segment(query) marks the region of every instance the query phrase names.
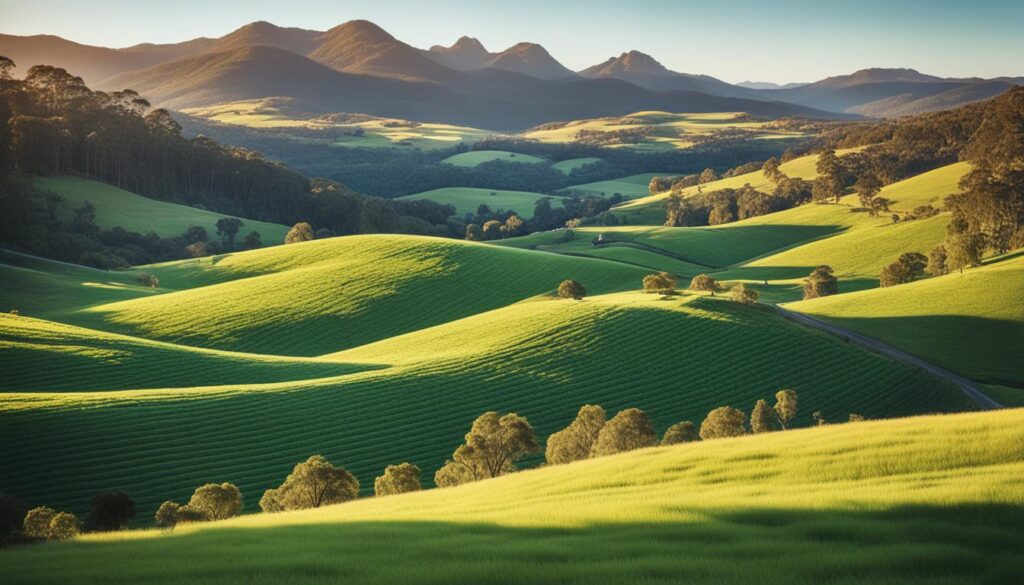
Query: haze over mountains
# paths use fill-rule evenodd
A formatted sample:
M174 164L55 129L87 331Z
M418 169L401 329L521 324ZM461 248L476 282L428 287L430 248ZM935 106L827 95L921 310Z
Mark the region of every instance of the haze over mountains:
M436 45L426 50L407 45L370 21L354 20L324 31L279 27L267 22L254 22L217 39L199 38L175 44L146 44L120 49L82 45L56 36L0 36L0 53L16 61L21 75L34 63L64 67L94 87L110 90L132 87L158 105L174 109L245 99L291 97L307 103L311 110L363 112L378 115L473 125L499 130L518 129L550 121L622 114L645 109L680 111L742 111L765 116L843 117L850 115L885 117L943 109L991 97L1021 82L1023 78L977 79L944 79L908 69L868 69L807 84L728 83L707 75L672 72L652 56L633 50L575 73L560 63L541 45L522 41L500 52L490 52L479 40L465 35L449 47Z

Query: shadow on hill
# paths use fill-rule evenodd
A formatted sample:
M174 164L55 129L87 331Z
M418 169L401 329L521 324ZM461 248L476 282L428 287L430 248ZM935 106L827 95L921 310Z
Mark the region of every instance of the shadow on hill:
M837 317L811 314L816 317L827 317L828 322L877 339L977 382L1024 387L1024 371L1019 362L1024 352L1024 321L953 315L940 315L901 317Z
M248 528L208 529L198 533L150 539L31 546L3 553L9 583L29 584L62 582L91 583L338 583L608 583L900 583L920 580L963 583L1009 583L1017 581L1024 567L1020 553L1024 548L1024 505L975 504L954 506L905 506L887 510L737 509L705 512L686 509L665 509L662 522L589 525L581 528L534 528L439 522L366 522Z

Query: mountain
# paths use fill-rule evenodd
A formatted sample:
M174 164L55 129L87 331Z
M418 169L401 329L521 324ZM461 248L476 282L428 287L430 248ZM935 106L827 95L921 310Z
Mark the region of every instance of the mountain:
M949 109L969 103L985 100L997 96L1016 85L1005 81L984 81L961 85L945 91L923 97L916 97L912 94L902 94L850 108L851 112L873 117L895 117Z
M750 89L755 89L759 90L764 89L791 89L807 85L807 83L795 83L779 84L772 82L750 81L745 81L734 84L739 87L744 87Z
M480 69L487 66L487 63L493 59L495 55L487 51L480 41L474 37L462 36L452 46L446 47L439 45L435 45L425 52L426 56L442 64L459 71L471 71Z
M698 91L715 95L734 97L754 97L754 93L746 88L741 88L709 76L685 74L669 70L651 56L641 52L633 50L583 70L579 74L588 78L614 78L657 91Z
M212 50L224 50L246 46L257 45L265 45L279 48L301 55L305 55L317 48L320 44L320 38L324 32L297 28L285 28L263 21L258 21L246 25L216 40Z
M905 68L869 68L856 71L852 74L829 77L813 84L820 87L849 87L869 83L885 83L898 82L927 83L948 81L939 77L923 74L913 69Z
M499 53L486 63L483 67L511 71L542 79L564 79L577 77L577 75L556 60L540 45L533 43L521 42Z

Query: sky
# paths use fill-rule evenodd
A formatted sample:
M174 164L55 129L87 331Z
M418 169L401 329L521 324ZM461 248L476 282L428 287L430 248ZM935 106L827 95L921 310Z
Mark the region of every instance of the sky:
M835 2L831 0L626 0L502 0L416 0L172 0L166 3L147 0L0 0L0 33L19 35L52 34L85 44L120 47L146 42L170 43L202 36L219 37L251 21L264 20L280 25L323 30L352 19L372 20L402 41L424 49L434 44L449 45L462 35L476 36L492 52L522 41L538 42L570 69L579 70L631 49L649 53L672 70L710 75L729 81L805 82L869 67L910 67L929 74L950 77L1024 76L1024 0L862 0Z

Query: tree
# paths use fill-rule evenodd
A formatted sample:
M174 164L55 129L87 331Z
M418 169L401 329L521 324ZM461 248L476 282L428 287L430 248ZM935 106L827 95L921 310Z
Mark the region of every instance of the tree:
M701 291L710 292L712 297L718 288L718 283L714 278L706 274L699 274L692 279L688 289L694 291Z
M713 182L718 180L718 175L714 170L710 168L706 168L699 176L699 184L703 184Z
M875 173L870 170L866 170L858 178L854 186L857 192L862 207L867 208L871 216L877 215L879 210L875 205L874 200L876 196L880 191L883 185L881 181Z
M833 269L829 266L823 265L815 268L803 284L803 299L809 299L838 294L838 280L833 274Z
M922 254L913 252L903 254L893 263L883 268L880 278L880 286L885 287L911 282L918 276L923 274L924 270L928 263L928 258Z
M185 246L184 251L186 257L193 258L200 258L207 255L207 242L202 241L198 241Z
M314 232L311 225L306 222L300 222L295 224L288 232L285 237L284 244L289 244L313 240L315 237Z
M572 279L568 279L561 282L558 287L557 291L559 298L580 300L586 296L586 291L582 284Z
M750 425L752 432L756 434L774 431L776 422L776 416L774 412L763 399L757 401L750 417Z
M175 502L169 501L164 501L159 507L154 517L155 523L157 527L168 529L172 529L178 522L178 513L181 506Z
M13 496L6 494L0 494L0 547L13 539L16 532L23 527L26 514L26 508L18 499Z
M849 416L849 422L863 422L865 419L865 417L859 414L853 413L852 412Z
M55 540L66 540L77 536L81 530L81 522L75 515L68 512L60 512L53 517L50 522L48 538Z
M758 302L759 296L756 290L748 287L745 284L741 283L731 289L731 296L734 301L744 304L754 304Z
M435 475L435 482L441 488L471 481L495 477L516 471L515 462L526 455L538 452L540 448L536 441L533 430L526 418L514 413L508 413L504 415L492 411L483 414L473 422L470 432L466 434L464 444L458 447L449 461Z
M201 514L207 519L213 521L227 519L240 513L243 507L242 497L237 487L230 483L215 484L210 483L197 488L190 499L186 507Z
M184 234L184 238L188 245L200 242L209 242L209 237L205 228L201 226L192 225L189 226Z
M723 406L715 409L710 412L702 423L700 429L700 438L704 440L742 436L746 432L744 426L747 418L741 411L727 406Z
M504 235L507 237L514 237L519 235L523 232L525 225L521 218L517 215L513 214L506 219L504 227Z
M678 283L677 278L671 274L664 271L659 273L646 275L642 280L645 292L652 293L668 294L673 292Z
M764 176L774 183L784 176L779 169L780 163L775 157L771 157L763 163L762 169Z
M946 262L948 270L963 273L964 268L979 265L981 261L981 257L985 246L983 237L978 234L961 233L948 237L944 245L947 253Z
M465 239L471 241L483 241L483 232L479 224L471 223L466 226Z
M136 279L139 284L146 287L155 288L159 286L159 278L149 273L141 272L143 273L139 273Z
M661 445L670 445L700 441L701 439L699 431L692 421L684 421L672 425L666 430L661 441Z
M599 433L606 423L606 411L598 405L584 405L579 410L574 420L565 428L549 436L545 450L545 459L548 464L563 464L585 459L589 457Z
M14 61L9 58L4 56L0 56L0 81L10 80L12 76L12 71L16 66Z
M260 233L256 231L252 231L244 237L242 242L244 247L247 249L256 249L262 247L261 237Z
M845 182L843 178L843 168L833 148L828 148L819 155L816 164L816 168L818 175L814 182L812 193L815 201L822 202L834 199L837 203L845 192Z
M377 497L399 494L421 490L420 475L422 470L417 466L410 463L404 463L397 465L391 465L387 466L383 475L375 478L374 485L375 493Z
M55 510L51 508L43 506L32 509L25 515L22 530L25 537L39 539L49 538L51 521L58 514Z
M816 411L812 413L812 417L815 422L817 426L824 426L827 422L822 412L820 411Z
M775 415L784 431L797 414L798 408L797 392L787 389L778 391L775 396L776 400L774 407Z
M305 461L297 464L280 487L266 491L260 502L261 509L268 512L312 508L317 508L327 505L341 503L356 499L359 492L359 483L355 476L342 467L333 465L322 455L313 455Z
M89 514L86 525L90 531L110 531L122 529L136 516L136 508L134 500L124 491L119 491L102 492L93 497L91 501Z
M502 223L496 220L489 220L484 223L482 229L483 241L490 241L500 239L502 236Z
M216 232L222 239L228 248L233 248L235 238L241 228L244 224L240 219L232 217L225 217L220 219L216 223Z
M591 456L598 457L658 445L658 438L645 412L636 408L630 408L621 411L602 427L593 445Z
M931 276L940 276L946 274L948 271L946 264L947 257L946 248L941 244L932 249L932 250L929 254L926 270Z

